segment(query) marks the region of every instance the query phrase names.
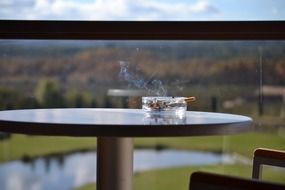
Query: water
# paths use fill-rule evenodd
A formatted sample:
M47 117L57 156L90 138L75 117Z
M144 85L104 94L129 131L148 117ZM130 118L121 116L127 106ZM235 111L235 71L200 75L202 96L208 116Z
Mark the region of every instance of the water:
M63 156L55 157L38 158L34 160L18 161L14 161L6 163L0 165L0 190L62 190L74 188L91 182L95 182L96 176L96 152L86 152L84 153L75 153ZM221 155L212 153L204 152L181 151L175 150L166 150L156 151L152 149L143 149L141 150L135 150L134 155L134 171L137 172L152 169L175 167L182 166L215 164L222 163L232 163L233 159L228 155Z

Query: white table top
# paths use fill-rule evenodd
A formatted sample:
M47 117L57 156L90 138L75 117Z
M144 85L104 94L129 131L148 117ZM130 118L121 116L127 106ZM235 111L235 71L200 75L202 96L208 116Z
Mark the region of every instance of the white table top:
M103 136L126 137L148 137L171 136L190 136L228 134L237 133L251 130L252 124L252 119L248 117L239 115L219 113L187 111L185 116L180 116L157 114L152 115L146 114L142 109L111 109L89 108L65 108L61 109L36 109L18 110L0 111L0 131L16 133L43 135L72 136Z

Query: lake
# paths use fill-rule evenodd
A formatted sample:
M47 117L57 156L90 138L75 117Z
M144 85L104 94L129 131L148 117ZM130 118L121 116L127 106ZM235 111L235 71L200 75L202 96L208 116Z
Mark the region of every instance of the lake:
M96 151L91 152L79 152L65 155L57 156L40 157L33 160L24 159L24 160L13 161L1 164L0 165L0 190L60 190L69 189L83 185L87 183L95 182L96 178ZM153 169L187 166L216 164L223 163L233 163L234 159L229 155L216 154L208 152L188 151L165 149L161 150L145 149L139 149L134 151L134 172L138 172Z

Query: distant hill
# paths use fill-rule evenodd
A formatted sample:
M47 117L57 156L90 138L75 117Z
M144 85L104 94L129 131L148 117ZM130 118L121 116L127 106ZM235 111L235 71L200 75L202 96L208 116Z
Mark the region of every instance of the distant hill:
M183 81L184 85L191 84L199 84L203 85L214 84L258 85L261 77L261 69L263 69L263 81L265 84L278 85L285 85L285 42L281 41L185 41L97 41L43 40L0 40L0 85L4 87L7 86L19 89L33 89L38 82L44 78L56 78L67 88L86 88L129 87L130 83L126 83L119 75L121 70L120 61L124 61L128 62L128 71L134 80L152 80L157 79L163 81L164 84L171 84L177 81Z

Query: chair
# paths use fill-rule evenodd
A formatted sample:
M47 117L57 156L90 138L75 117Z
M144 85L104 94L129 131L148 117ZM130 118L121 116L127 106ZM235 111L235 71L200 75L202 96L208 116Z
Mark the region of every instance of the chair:
M268 165L281 167L285 167L285 151L275 150L271 149L259 148L254 151L253 165L252 176L253 179L261 179L262 177L262 166L264 165Z
M262 181L254 179L249 179L237 177L223 175L221 174L216 174L204 172L195 172L193 173L192 173L190 181L189 190L256 190L254 189L263 190L284 190L285 186L284 185L267 182Z

